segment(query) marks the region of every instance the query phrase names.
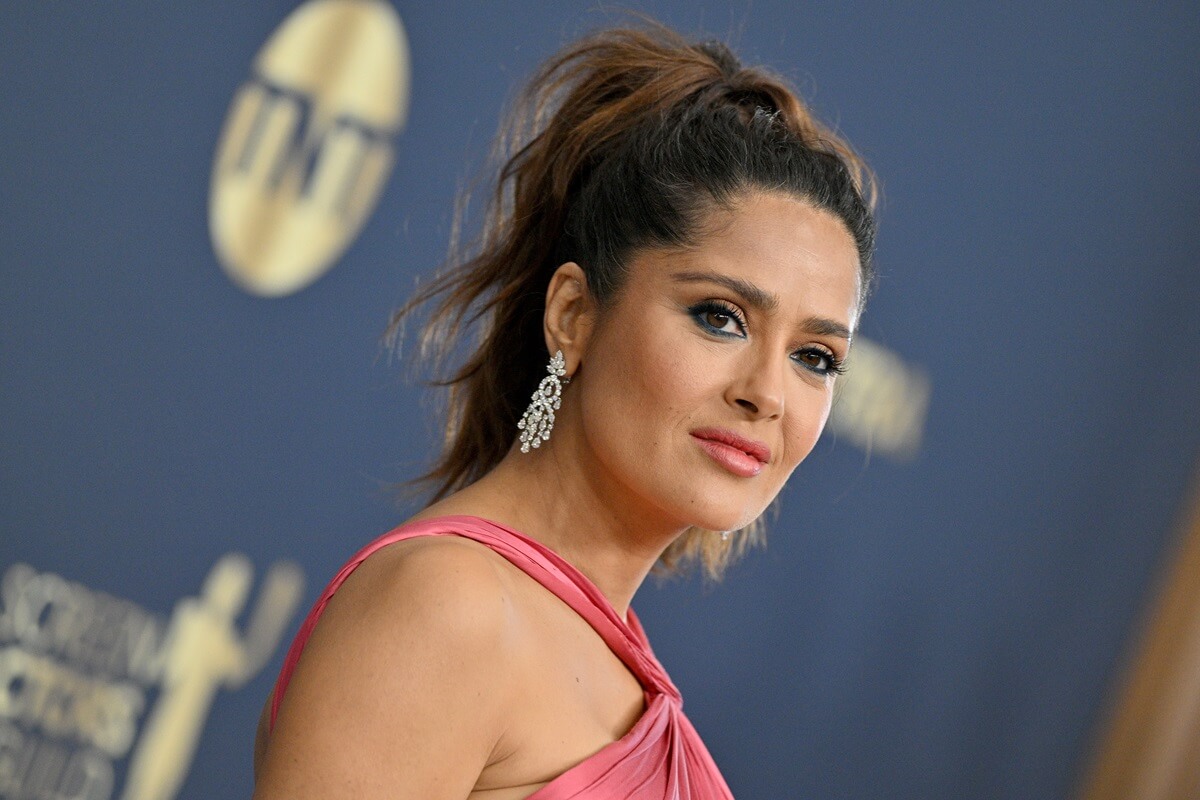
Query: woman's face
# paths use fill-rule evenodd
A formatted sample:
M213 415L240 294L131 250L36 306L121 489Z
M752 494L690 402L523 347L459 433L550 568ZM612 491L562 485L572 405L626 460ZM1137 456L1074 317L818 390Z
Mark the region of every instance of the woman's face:
M733 212L713 211L711 232L689 251L646 251L634 256L618 299L602 316L589 339L571 389L578 393L581 432L598 463L625 496L613 501L635 502L657 518L713 530L733 530L750 523L764 510L817 441L829 414L837 369L845 358L857 320L860 287L858 249L846 228L834 215L780 193L748 194Z

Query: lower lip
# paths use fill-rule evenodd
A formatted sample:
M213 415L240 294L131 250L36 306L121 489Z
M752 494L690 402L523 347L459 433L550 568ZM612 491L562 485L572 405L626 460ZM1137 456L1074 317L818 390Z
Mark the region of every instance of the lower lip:
M762 471L764 464L756 458L741 450L717 441L693 436L701 448L715 461L733 474L743 477L752 477L757 475Z

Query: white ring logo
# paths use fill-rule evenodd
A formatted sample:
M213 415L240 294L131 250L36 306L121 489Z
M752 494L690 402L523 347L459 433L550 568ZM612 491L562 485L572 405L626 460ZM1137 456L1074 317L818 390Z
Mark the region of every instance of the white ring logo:
M354 239L377 203L393 164L393 140L404 124L409 101L410 73L408 45L402 22L392 6L382 0L309 0L290 14L265 43L255 59L252 77L238 89L227 114L215 160L210 191L209 222L214 249L223 268L246 292L275 298L298 291L325 273Z

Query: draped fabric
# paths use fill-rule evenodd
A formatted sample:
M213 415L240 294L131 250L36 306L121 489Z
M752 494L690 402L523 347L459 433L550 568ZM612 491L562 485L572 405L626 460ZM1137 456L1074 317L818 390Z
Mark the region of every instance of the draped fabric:
M683 713L680 693L658 661L632 608L624 621L596 586L581 572L544 545L504 525L475 516L457 515L426 519L397 528L365 546L337 573L310 611L289 650L276 685L270 716L273 727L281 699L305 644L328 601L349 575L371 554L389 544L418 536L451 535L468 538L486 545L549 590L586 620L637 678L646 693L646 710L633 727L622 737L554 779L530 796L530 800L641 798L648 800L719 800L733 796L693 726Z

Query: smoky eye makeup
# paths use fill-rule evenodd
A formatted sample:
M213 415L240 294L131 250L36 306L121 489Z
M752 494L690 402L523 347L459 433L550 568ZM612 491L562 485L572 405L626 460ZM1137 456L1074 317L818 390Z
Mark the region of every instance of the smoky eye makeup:
M746 330L746 321L741 311L731 304L715 299L706 299L689 307L688 312L697 324L705 331L724 336L735 336L744 338Z
M731 338L745 338L747 329L746 319L740 309L731 303L713 298L709 298L688 306L687 312L700 329L712 335ZM843 374L846 370L844 359L839 357L834 351L822 346L809 345L799 349L791 355L792 361L798 366L817 376L824 377Z
M835 353L822 347L805 347L793 354L793 360L804 368L820 376L838 375L846 373L846 366L843 359L838 357Z

